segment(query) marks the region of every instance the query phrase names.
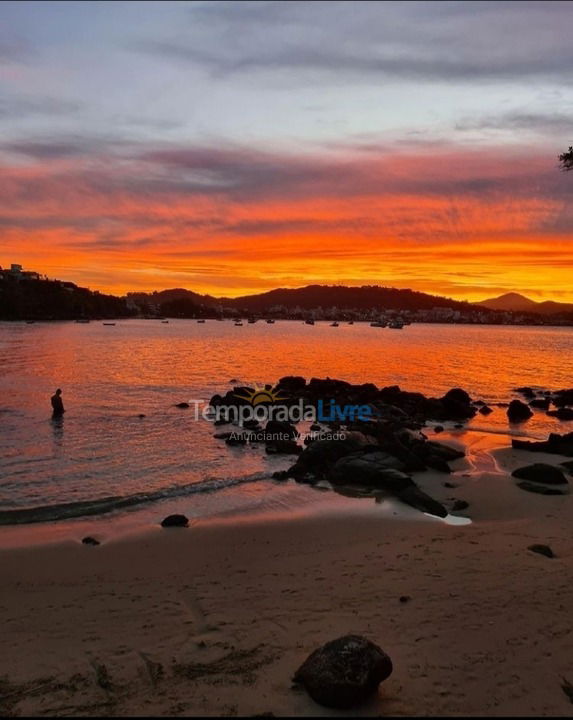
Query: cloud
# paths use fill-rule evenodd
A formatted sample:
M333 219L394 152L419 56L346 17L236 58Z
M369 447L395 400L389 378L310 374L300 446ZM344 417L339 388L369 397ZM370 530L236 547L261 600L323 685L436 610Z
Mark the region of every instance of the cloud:
M569 135L573 127L573 113L556 112L552 113L532 113L513 111L496 116L490 116L474 118L464 118L456 123L455 129L462 131L485 130L499 130L506 131L525 130L543 134L554 134Z
M284 72L302 83L317 74L336 83L344 81L369 82L376 77L400 80L425 80L441 82L462 82L474 80L486 82L551 78L569 86L573 54L568 28L573 20L573 3L528 3L524 13L524 3L498 2L411 2L251 3L231 2L192 7L189 14L192 22L169 35L139 39L138 49L172 60L197 65L218 76Z
M0 120L6 119L11 120L17 119L21 120L26 117L31 116L68 116L77 113L80 109L81 105L74 101L47 96L4 95L0 100Z

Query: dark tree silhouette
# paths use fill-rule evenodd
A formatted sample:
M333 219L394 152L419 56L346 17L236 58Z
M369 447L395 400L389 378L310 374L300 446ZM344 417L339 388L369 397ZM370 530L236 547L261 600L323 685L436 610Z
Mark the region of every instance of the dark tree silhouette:
M570 146L567 152L563 153L559 156L560 166L563 171L573 170L573 146Z

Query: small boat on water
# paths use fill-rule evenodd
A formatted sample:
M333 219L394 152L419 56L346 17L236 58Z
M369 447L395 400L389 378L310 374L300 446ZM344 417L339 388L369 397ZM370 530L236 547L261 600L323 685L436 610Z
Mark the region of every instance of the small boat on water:
M303 322L308 325L314 325L315 323L316 322L312 319L308 319Z
M333 321L335 322L332 322L330 326L333 327L339 327L339 323L337 321Z

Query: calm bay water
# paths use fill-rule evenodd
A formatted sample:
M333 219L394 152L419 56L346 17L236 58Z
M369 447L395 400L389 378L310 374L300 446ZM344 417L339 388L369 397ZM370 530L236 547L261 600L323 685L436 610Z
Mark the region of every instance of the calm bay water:
M177 498L178 507L190 515L229 512L244 505L276 502L278 507L288 508L290 487L249 482L290 464L292 458L267 457L259 448L229 448L213 439L213 426L205 421L193 422L190 411L177 409L174 404L194 398L208 400L213 393L229 390L231 379L247 384L274 382L284 374L339 378L354 382L373 382L380 386L392 384L438 396L456 385L465 388L474 397L491 402L508 401L515 386L526 385L553 390L573 386L573 328L546 328L446 325L412 325L399 332L358 323L333 328L327 323L308 326L298 322L259 323L236 328L232 322L159 321L127 320L108 327L96 321L86 325L73 323L33 324L0 323L0 516L6 524L11 510L43 507L39 517L48 520L62 512L62 505L76 504L73 515L100 514L123 502L122 512L149 507L149 501ZM540 413L520 430L542 438L549 430L570 431L573 423L559 423ZM472 425L495 431L510 430L503 408L492 415L472 421ZM50 395L61 386L67 411L61 422L51 420Z

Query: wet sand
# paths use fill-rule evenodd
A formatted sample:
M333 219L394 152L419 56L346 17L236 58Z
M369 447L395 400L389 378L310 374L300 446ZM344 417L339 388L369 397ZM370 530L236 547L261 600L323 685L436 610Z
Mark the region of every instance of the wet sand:
M0 665L2 714L79 715L336 715L291 686L291 675L308 654L321 643L350 632L363 634L378 643L394 660L394 672L370 703L356 710L357 715L570 715L573 705L561 686L564 677L573 683L573 533L572 497L539 496L519 490L505 471L516 465L563 458L499 449L500 440L469 436L470 455L453 476L422 474L415 479L439 500L454 496L468 501L472 525L459 527L428 518L383 520L374 512L267 520L254 518L234 522L197 524L187 529L155 530L89 547L73 542L0 552L3 642ZM533 543L549 543L557 557L549 559L526 549ZM443 487L444 480L460 485L455 490Z

